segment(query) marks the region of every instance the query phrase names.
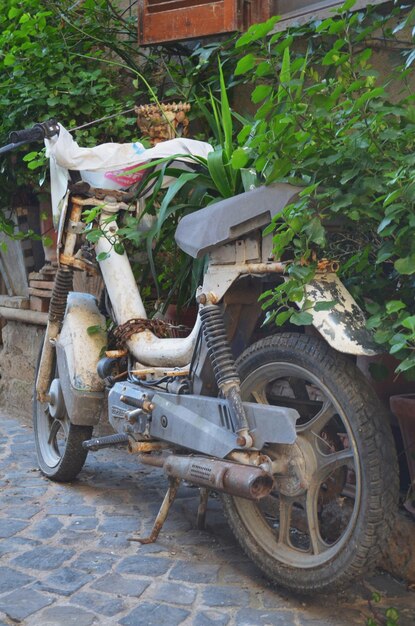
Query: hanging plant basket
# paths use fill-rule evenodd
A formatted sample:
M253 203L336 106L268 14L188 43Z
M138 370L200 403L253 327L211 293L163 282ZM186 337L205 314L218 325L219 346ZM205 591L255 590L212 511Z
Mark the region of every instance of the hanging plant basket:
M136 106L135 111L137 115L137 124L141 131L144 137L148 138L153 146L158 143L178 137L187 137L189 128L189 120L187 115L190 111L191 105L188 103L179 103L143 105Z

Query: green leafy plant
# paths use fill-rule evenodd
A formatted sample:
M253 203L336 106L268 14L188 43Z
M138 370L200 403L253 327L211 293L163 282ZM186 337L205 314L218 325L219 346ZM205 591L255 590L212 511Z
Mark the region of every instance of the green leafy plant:
M397 372L409 371L415 367L415 320L414 297L415 251L414 227L415 187L413 182L415 105L408 78L408 65L411 61L410 45L403 46L397 43L386 16L371 9L349 13L354 2L346 2L335 16L290 31L273 33L276 18L250 28L235 44L240 56L234 72L253 85L252 101L259 106L253 123L243 128L239 135L239 146L232 158L254 168L265 183L288 182L305 187L297 202L287 208L272 226L276 256L289 262L288 281L263 296L264 308L272 307L268 318L280 324L290 319L293 323L304 324L312 322L310 304L304 297L304 285L315 272L318 258L328 257L340 261L342 278L359 302L370 314L368 325L375 331L375 339L401 361ZM382 77L371 63L373 50L370 44L379 33L406 55ZM413 17L413 11L400 17L406 26ZM301 301L301 312L295 310Z
M379 605L383 599L380 593L374 591L371 600L368 601L369 608L372 614L373 615L366 620L366 626L399 626L399 620L400 618L399 613L395 607L389 607L382 610Z

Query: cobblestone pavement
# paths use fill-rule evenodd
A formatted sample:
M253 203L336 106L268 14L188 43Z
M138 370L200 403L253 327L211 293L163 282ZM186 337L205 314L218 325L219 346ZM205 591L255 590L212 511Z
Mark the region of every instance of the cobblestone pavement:
M374 589L384 594L380 608L394 606L400 611L400 626L415 625L415 595L386 575L379 574L341 595L303 598L270 588L259 570L245 558L226 526L218 500L210 499L206 531L195 530L194 522L198 499L196 488L182 487L157 544L145 546L127 540L136 531L145 532L150 529L166 487L160 470L140 467L135 459L122 450L109 450L90 454L78 481L67 485L50 482L38 471L31 426L0 415L0 626L22 623L28 626L88 626L93 624L131 626L190 626L335 626L364 625L369 614L368 601Z

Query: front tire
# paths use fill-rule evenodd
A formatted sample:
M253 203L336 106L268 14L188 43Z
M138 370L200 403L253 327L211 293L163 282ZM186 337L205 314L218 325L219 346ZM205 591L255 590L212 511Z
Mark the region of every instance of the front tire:
M54 405L47 403L42 403L38 400L35 386L33 400L33 420L36 448L39 466L43 474L52 480L59 482L70 482L74 480L81 470L85 462L88 451L82 447L82 443L92 436L93 427L74 425L70 422L60 390L58 367L55 367L55 378L50 385L54 392ZM34 377L36 382L40 363L40 356Z
M351 361L346 357L335 352L319 339L299 334L280 334L253 344L237 361L243 400L296 408L300 416L297 422L297 440L294 457L302 467L306 480L299 480L293 471L289 477L275 476L275 491L268 497L256 502L230 496L223 496L225 514L236 537L247 554L273 582L297 592L310 592L342 587L346 583L369 570L377 561L392 523L398 492L396 453L387 415L371 388ZM276 459L282 450L277 446L267 445L262 452Z

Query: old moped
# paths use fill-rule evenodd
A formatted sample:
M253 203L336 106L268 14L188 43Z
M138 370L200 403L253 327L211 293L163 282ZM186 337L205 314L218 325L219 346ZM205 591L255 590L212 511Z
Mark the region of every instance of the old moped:
M309 592L338 587L364 573L376 563L390 527L398 488L395 452L387 415L355 364L355 355L371 355L377 350L365 325L364 315L337 276L333 264L324 265L306 288L306 297L313 302L336 301L331 310L314 311L312 328L271 328L258 340L262 311L257 299L265 288L283 282L286 265L273 256L272 235L263 236L263 231L282 209L296 198L301 189L285 184L264 185L182 217L175 235L178 246L193 258L208 257L207 270L195 296L199 310L195 324L187 338L169 337L169 325L147 316L126 251L115 250L120 216L138 207L129 176L123 186L115 183L119 172L135 172L132 166L171 154L183 167L190 168L206 159L211 147L201 142L180 139L146 151L139 146L111 144L81 149L63 127L53 120L11 135L13 145L45 138L51 165L52 190L58 214L58 265L41 356L37 370L33 421L40 470L53 481L72 481L83 468L88 451L121 444L141 462L163 469L169 485L150 537L141 537L142 542L155 541L182 480L200 487L202 520L210 490L221 494L225 516L240 545L270 580L291 590ZM72 291L72 278L75 271L100 271L105 287L105 312L92 295ZM85 211L98 206L96 219L102 234L93 245L85 239ZM116 434L93 438L93 430L105 410ZM108 350L107 317L116 327Z

